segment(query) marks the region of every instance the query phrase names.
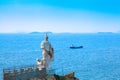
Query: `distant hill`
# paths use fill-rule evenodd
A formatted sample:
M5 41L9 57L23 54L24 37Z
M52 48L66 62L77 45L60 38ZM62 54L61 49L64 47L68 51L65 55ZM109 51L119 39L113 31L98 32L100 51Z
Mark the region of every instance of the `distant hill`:
M52 34L52 32L31 32L28 34L47 34L45 33L49 34Z
M98 34L115 34L112 32L98 32Z

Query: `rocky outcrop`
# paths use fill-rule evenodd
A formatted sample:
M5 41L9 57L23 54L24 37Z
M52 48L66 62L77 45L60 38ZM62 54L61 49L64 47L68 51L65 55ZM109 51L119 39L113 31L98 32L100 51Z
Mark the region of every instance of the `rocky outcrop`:
M47 76L41 79L39 78L29 79L32 80L80 80L78 79L74 76L74 72L70 72L72 73L67 74L64 76L57 75L55 74L52 76Z
M27 67L29 68L20 68L19 70L17 69L12 69L14 70L8 69L3 69L3 80L80 80L75 77L75 73L73 72L69 73L65 75L61 75L55 74L55 73L54 69L49 69L51 70L47 69L47 70L44 68L43 67L40 71L39 69L35 67L36 68L32 67Z
M72 73L67 74L64 76L60 76L55 74L54 76L56 80L80 80L74 76L74 72L70 72Z

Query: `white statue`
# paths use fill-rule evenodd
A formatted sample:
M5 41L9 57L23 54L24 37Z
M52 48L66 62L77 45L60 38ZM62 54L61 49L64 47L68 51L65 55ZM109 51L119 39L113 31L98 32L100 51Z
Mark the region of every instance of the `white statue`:
M48 38L47 34L46 34L43 41L42 41L40 46L42 50L42 64L44 68L49 68L51 66L49 64L51 63L49 62L54 60L54 52L53 48L51 44L48 40Z

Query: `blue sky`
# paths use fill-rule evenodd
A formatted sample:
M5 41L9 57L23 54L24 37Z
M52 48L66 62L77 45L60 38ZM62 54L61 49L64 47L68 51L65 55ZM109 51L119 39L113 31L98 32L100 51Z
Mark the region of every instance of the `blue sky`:
M38 32L50 31L58 33L61 32L83 33L90 32L115 32L120 31L120 1L118 0L0 0L0 33L8 33L25 32L40 31Z

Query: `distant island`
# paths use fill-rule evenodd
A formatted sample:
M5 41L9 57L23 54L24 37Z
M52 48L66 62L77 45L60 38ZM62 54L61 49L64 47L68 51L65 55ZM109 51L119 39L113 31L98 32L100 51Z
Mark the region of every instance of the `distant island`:
M96 34L115 34L112 32L99 32Z
M52 32L31 32L28 34L47 34L45 33L49 34L52 34Z

